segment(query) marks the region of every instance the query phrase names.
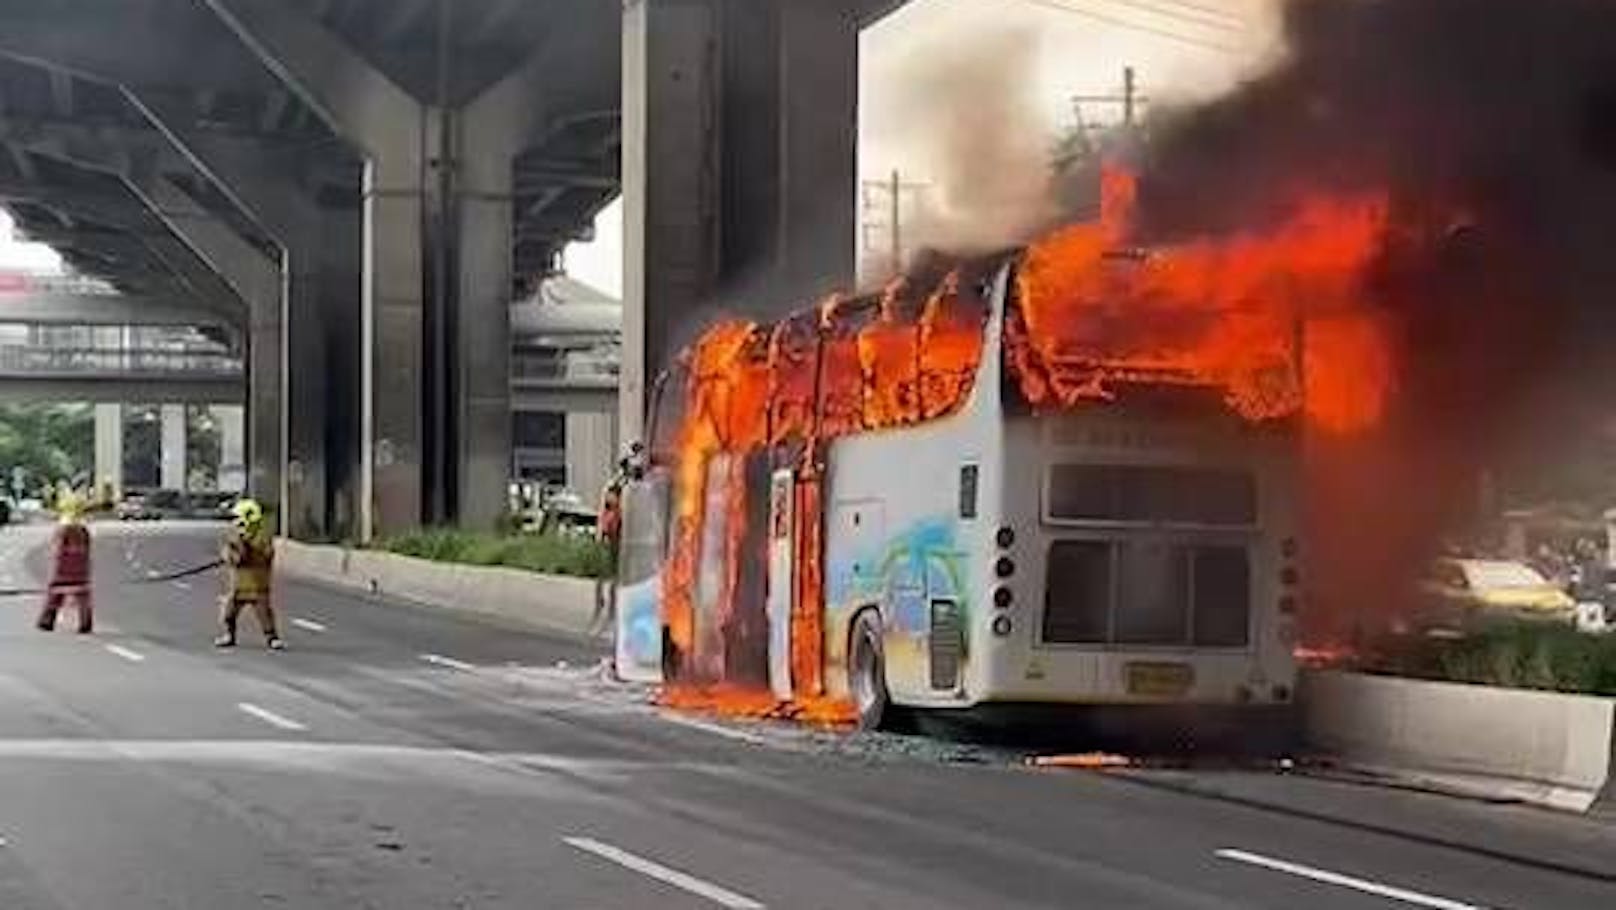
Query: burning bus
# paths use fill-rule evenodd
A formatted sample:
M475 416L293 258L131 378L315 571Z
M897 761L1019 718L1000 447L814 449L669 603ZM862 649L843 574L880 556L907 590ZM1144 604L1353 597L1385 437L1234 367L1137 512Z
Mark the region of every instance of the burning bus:
M1375 203L1326 202L1264 235L1225 244L1142 250L1126 246L1127 183L1107 182L1107 215L1010 254L923 264L879 294L833 299L770 324L731 321L710 327L665 376L654 401L646 466L627 488L616 664L624 678L663 681L670 702L881 725L895 708L961 708L996 703L1277 705L1290 701L1299 577L1298 480L1301 422L1369 420L1379 404L1380 341L1367 314L1344 303L1380 228ZM1323 351L1329 364L1349 363L1350 379L1310 372L1310 358Z

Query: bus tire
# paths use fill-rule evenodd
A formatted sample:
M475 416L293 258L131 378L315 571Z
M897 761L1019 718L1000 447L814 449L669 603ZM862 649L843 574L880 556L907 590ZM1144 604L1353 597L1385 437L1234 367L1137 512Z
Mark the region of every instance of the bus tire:
M848 688L857 711L858 727L863 730L885 729L890 724L892 713L889 693L886 685L881 626L878 611L868 608L857 615L851 629L848 656Z

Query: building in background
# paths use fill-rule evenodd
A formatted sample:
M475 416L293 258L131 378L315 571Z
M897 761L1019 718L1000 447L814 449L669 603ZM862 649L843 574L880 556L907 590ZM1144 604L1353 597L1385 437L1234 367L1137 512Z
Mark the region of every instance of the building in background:
M513 410L513 473L518 480L565 489L593 503L609 477L618 454L617 387L621 350L622 302L580 281L558 274L543 280L533 296L511 307Z

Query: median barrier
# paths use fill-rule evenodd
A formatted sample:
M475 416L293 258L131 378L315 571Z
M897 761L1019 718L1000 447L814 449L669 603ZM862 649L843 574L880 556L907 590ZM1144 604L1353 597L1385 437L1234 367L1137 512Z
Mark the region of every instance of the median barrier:
M1308 743L1359 768L1412 784L1490 799L1517 801L1588 813L1611 781L1616 744L1616 699L1319 670L1303 674L1301 690Z
M575 638L588 638L594 607L594 580L541 574L511 568L475 566L426 560L380 551L307 544L281 538L277 543L276 576L311 582L429 607L472 614Z

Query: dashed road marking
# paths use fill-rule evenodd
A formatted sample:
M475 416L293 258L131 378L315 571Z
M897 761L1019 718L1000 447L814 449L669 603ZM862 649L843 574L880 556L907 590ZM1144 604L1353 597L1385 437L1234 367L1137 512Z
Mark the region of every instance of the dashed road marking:
M114 644L105 644L104 649L110 653L123 659L133 663L145 662L145 656L128 648Z
M564 842L574 848L591 854L628 869L733 910L764 910L764 904L752 898L628 852L614 846L587 837L565 837Z
M278 728L289 731L303 731L308 728L303 724L253 704L241 701L237 706L239 710L247 714Z
M770 745L769 741L761 736L720 724L684 716L674 711L658 711L659 718L673 724L730 739L754 745Z
M476 669L474 665L467 662L440 655L427 653L419 655L421 660L430 664L462 671L471 671Z
M1480 906L1379 883L1368 880L1236 849L1221 849L1214 852L1217 857L1300 877L1325 884L1348 889L1414 905L1442 910L1484 910Z
M291 621L293 626L309 631L318 633L327 631L329 627L319 622L302 618L293 618Z

